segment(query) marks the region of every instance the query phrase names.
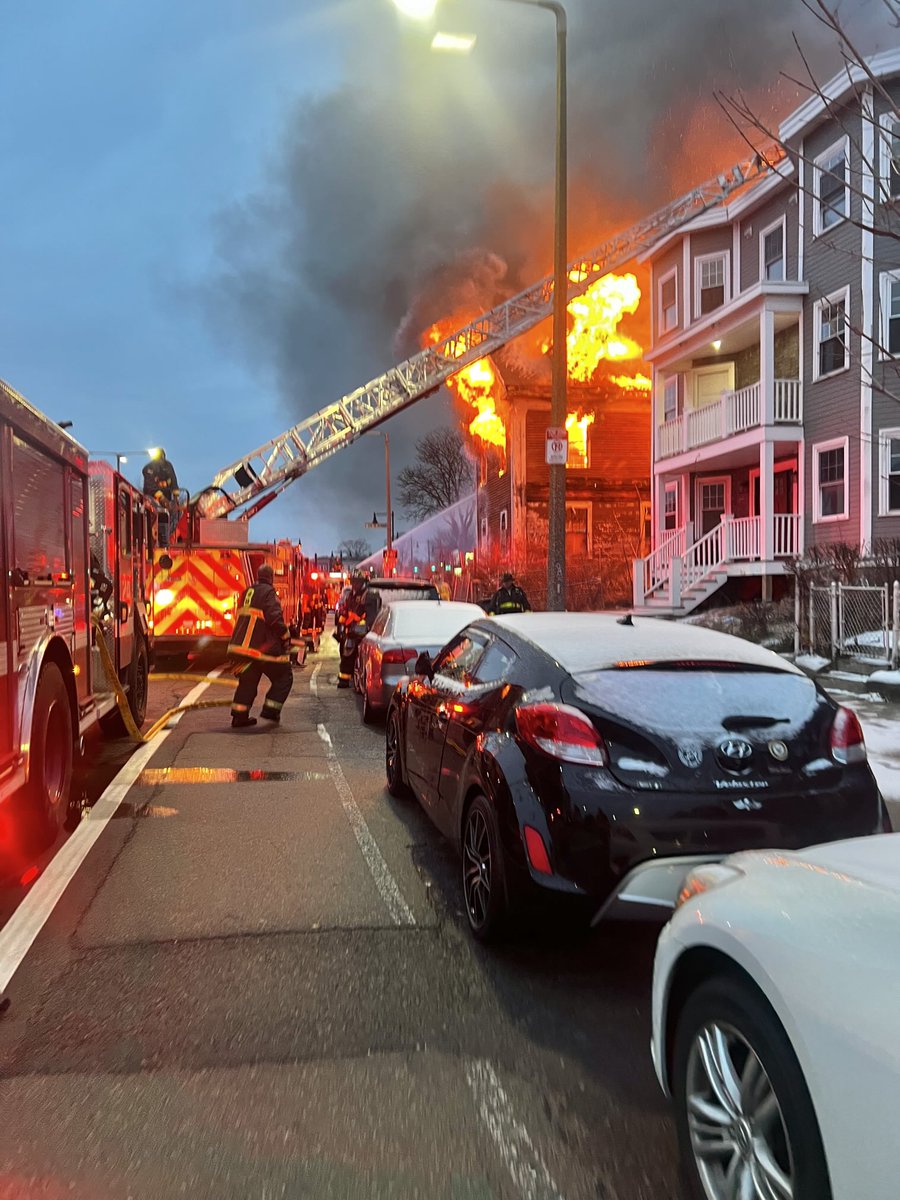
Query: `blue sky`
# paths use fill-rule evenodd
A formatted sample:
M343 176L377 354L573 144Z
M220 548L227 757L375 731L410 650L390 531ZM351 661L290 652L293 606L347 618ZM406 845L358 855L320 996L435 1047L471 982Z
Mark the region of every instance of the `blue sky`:
M0 373L53 418L74 420L73 432L90 450L164 445L186 484L197 489L218 469L291 423L275 387L238 356L224 353L202 309L185 295L185 284L211 271L217 214L237 197L258 189L282 132L285 115L300 96L328 91L339 77L343 19L353 19L354 6L291 0L156 0L150 5L107 0L41 0L3 18L4 69L0 75L0 154L5 182L0 201L0 255L4 285L0 324ZM293 531L291 512L274 506L255 528L260 536Z

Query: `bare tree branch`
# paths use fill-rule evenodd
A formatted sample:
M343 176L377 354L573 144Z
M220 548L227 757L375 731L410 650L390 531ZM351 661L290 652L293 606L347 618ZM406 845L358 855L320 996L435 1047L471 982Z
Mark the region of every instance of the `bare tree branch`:
M450 506L473 489L474 483L473 465L465 447L462 435L456 428L440 428L429 433L419 440L416 447L417 463L403 469L398 476L400 506L413 518L423 519Z

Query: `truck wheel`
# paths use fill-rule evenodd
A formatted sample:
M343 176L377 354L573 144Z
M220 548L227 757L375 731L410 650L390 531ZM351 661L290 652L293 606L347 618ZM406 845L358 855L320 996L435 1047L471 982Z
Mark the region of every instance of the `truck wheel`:
M54 662L46 662L38 680L31 739L27 823L36 841L42 848L55 840L67 817L73 764L73 738L70 700L60 669Z
M149 656L146 642L142 637L137 644L137 651L132 666L129 696L129 707L136 725L139 727L145 722L149 689Z

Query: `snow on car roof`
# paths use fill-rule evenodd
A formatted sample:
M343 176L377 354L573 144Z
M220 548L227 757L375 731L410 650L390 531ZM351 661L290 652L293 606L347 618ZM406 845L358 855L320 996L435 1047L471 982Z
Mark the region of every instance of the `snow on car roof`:
M429 607L453 610L461 613L470 612L473 620L484 616L484 610L477 605L459 601L445 601L437 599L417 600L406 600L387 601L385 606L396 612L402 612L406 610L412 610L420 612Z
M621 625L623 613L547 613L541 612L494 617L490 621L522 637L553 657L564 669L574 674L612 667L619 663L663 663L669 661L724 661L803 674L772 651L734 636L696 626L653 618L632 617L632 625Z

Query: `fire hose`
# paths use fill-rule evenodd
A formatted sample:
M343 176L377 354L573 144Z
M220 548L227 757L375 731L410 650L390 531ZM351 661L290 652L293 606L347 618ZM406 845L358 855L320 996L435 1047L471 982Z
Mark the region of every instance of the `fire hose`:
M182 712L231 706L231 700L196 701L189 704L181 703L169 709L144 733L138 728L131 711L126 694L117 673L104 636L103 624L95 614L92 620L102 664L113 689L119 713L129 736L138 743L147 743L177 714ZM164 680L200 682L195 675L152 675L153 680ZM216 684L234 688L237 684L237 680L205 677L202 681L207 684Z

